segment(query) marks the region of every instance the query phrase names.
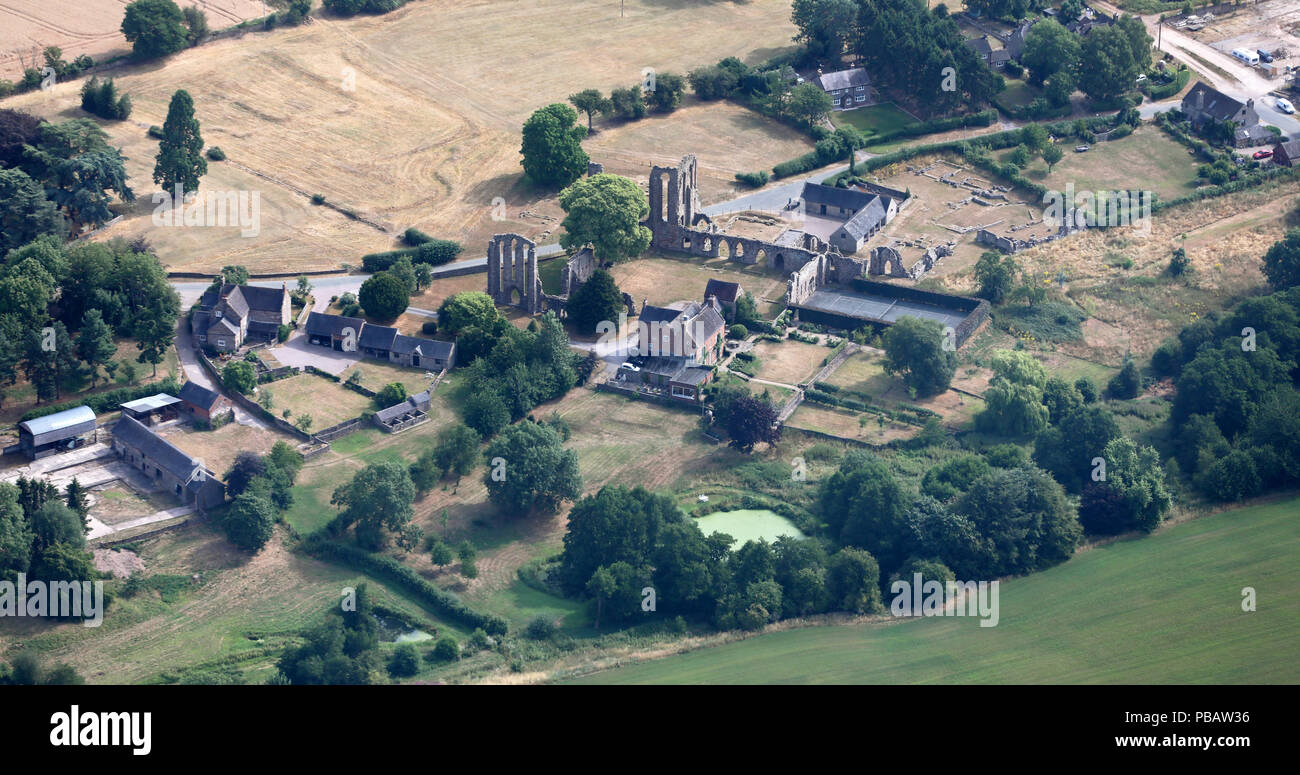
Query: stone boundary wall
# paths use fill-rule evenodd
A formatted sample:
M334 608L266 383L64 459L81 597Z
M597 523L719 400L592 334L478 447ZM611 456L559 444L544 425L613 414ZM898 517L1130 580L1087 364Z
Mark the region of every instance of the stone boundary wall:
M311 441L312 437L281 418L277 417L262 407L249 397L237 392L228 393L221 393L238 405L276 428L293 436L301 441ZM219 370L215 366L200 349L196 348L195 353L197 358L218 386L222 384Z

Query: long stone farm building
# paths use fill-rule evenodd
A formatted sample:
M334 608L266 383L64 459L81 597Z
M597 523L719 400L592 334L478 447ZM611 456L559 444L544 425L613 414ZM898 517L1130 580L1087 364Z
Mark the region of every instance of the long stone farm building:
M122 460L142 472L160 490L166 490L187 505L193 505L201 511L220 505L225 499L225 486L202 462L190 456L155 433L148 427L129 416L124 416L113 428L112 448Z

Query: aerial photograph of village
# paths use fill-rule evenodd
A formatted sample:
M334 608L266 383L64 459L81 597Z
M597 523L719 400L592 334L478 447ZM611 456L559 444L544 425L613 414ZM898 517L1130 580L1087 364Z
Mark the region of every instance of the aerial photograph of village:
M935 684L1278 685L1300 679L1300 0L0 0L0 685ZM86 744L76 709L52 733ZM1250 746L1243 736L1205 746Z

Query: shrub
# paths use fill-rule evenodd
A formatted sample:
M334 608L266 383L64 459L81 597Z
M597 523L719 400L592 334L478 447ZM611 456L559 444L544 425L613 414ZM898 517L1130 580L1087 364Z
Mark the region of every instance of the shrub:
M756 172L738 173L735 176L736 180L745 185L756 188L764 185L768 183L770 179L769 173L765 170Z
M1131 359L1126 359L1120 372L1109 381L1107 388L1112 397L1123 399L1133 399L1139 394L1141 387L1141 377L1135 362Z
M387 667L389 674L396 677L408 677L413 676L418 672L419 664L419 658L415 647L408 643L398 645L389 660Z
M733 324L728 330L728 336L733 339L742 340L748 336L748 330L744 325L738 324Z
M307 553L318 558L343 564L375 576L380 580L389 581L441 615L467 626L481 628L490 635L505 635L508 624L501 617L473 610L456 596L434 585L409 567L391 557L373 554L357 547L330 541L323 536L315 535L305 540L302 546ZM455 640L451 640L452 646L458 651Z
M436 320L430 319L422 323L421 327L421 331L423 334L432 335L437 333L438 325Z
M460 648L458 642L453 638L449 636L444 636L437 641L432 652L433 657L439 661L454 661L459 659L460 655Z
M160 126L155 125L151 125L147 131L148 136L157 139L162 139L164 135L163 130Z
M414 227L407 228L403 235L403 240L404 244L413 247L432 241L433 238L418 229Z
M525 635L532 640L547 640L554 636L558 629L552 619L544 615L540 615L530 621L525 630Z
M412 261L438 266L451 262L463 251L462 245L454 241L438 239L430 239L420 244Z
M214 146L207 150L206 154L209 159L215 161L223 161L227 158L223 150L220 147Z
M315 205L323 205L326 200L324 195L319 193L311 195L311 203ZM151 131L152 134L152 128Z

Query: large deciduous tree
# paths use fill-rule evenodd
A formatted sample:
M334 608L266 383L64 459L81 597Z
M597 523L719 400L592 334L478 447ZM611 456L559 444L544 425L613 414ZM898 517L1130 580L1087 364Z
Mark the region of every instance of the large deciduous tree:
M522 164L528 178L538 185L548 187L562 187L568 185L586 173L589 160L587 153L581 148L581 141L586 133L586 129L576 124L577 114L573 108L561 103L554 103L534 112L523 125Z
M517 514L527 514L533 511L552 512L564 501L576 499L581 493L581 479L576 453L563 447L560 437L550 427L532 422L523 422L505 429L488 447L485 453L488 465L484 478L490 500L501 510Z
M563 247L571 249L591 243L597 258L609 261L621 261L638 256L649 247L652 234L642 223L649 214L649 206L644 192L630 179L617 175L602 173L573 183L560 193L560 205L566 211L560 243Z
M566 311L570 322L581 332L596 332L599 324L606 321L617 323L620 313L626 313L626 308L622 293L615 283L613 276L603 269L597 269L579 289L571 295L566 304Z
M333 526L340 531L355 523L357 543L373 551L386 545L386 531L397 535L410 521L416 489L405 466L396 462L386 462L368 466L353 477L351 481L336 488L331 497L331 504L343 508Z
M189 41L189 30L185 27L183 13L173 0L134 0L126 8L120 28L128 42L132 43L134 56L138 59L149 59L167 55L185 48Z
M956 359L954 350L945 347L945 342L952 341L950 337L945 337L944 327L938 322L905 315L885 332L883 339L886 353L885 368L890 374L901 375L906 386L922 397L936 395L948 389L956 370Z

